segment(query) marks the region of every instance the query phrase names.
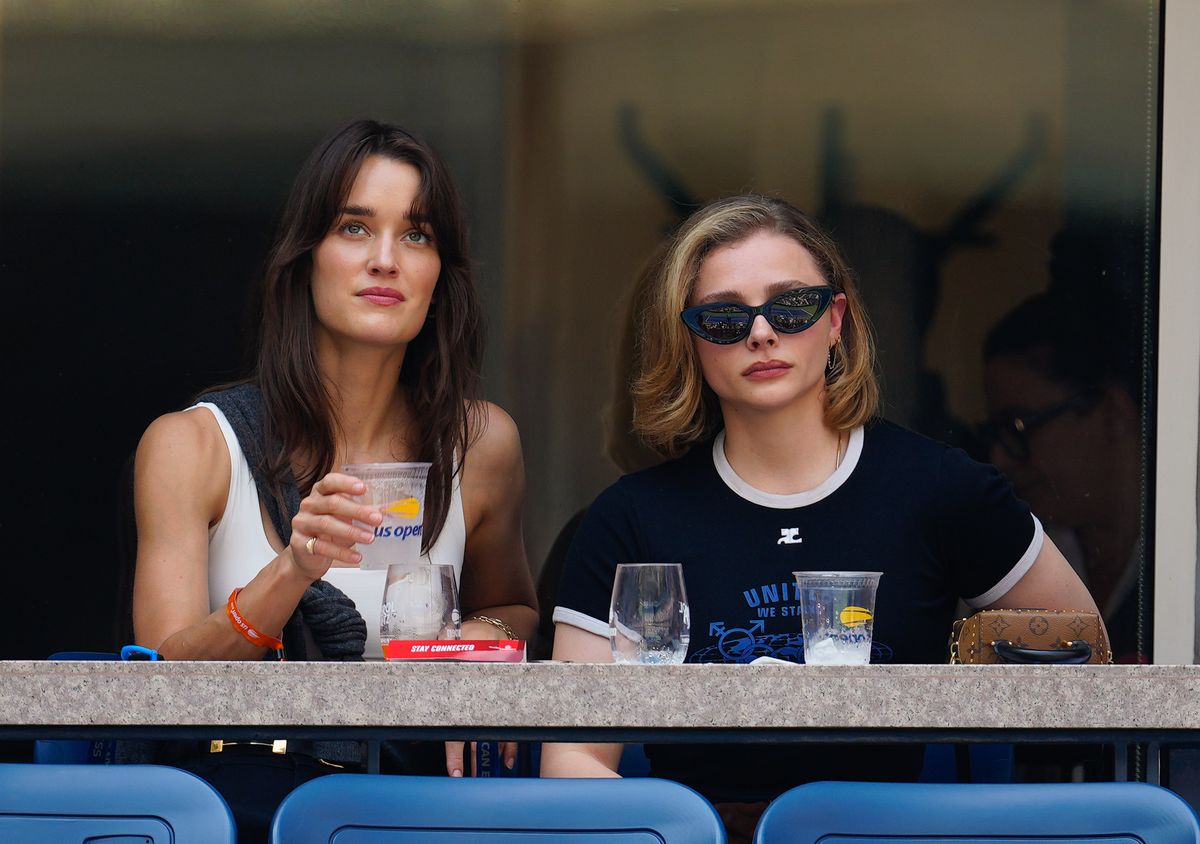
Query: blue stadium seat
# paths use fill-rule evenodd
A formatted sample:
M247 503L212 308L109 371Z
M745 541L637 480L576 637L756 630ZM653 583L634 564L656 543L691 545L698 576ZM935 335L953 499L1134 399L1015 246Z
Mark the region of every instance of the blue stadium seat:
M522 778L488 779L370 775L330 775L302 785L285 799L274 817L271 834L272 844L395 844L442 841L457 844L514 844L531 840L562 841L566 839L585 844L719 844L726 841L723 825L712 805L686 786L659 779L544 779Z
M234 844L236 839L234 820L223 798L205 782L189 772L163 766L137 765L0 764L0 840L6 844L79 844L84 841L99 844Z
M938 844L984 844L990 842L1013 844L1198 844L1200 832L1195 813L1181 798L1164 788L1140 783L942 784L822 782L799 786L781 795L767 809L755 830L755 844Z

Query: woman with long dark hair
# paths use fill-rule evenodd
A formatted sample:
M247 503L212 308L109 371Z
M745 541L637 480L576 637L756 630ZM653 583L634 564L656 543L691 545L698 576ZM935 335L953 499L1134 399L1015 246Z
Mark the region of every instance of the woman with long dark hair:
M621 478L591 504L566 557L556 609L555 660L611 662L608 611L616 565L629 562L681 562L691 613L687 663L745 663L762 656L802 662L799 604L793 570L883 571L876 602L872 662L945 662L947 638L959 598L976 608L1036 607L1096 611L1091 596L1002 475L961 452L880 420L873 342L861 296L834 243L802 212L780 199L750 195L716 201L696 211L671 238L641 312L632 392L634 431L668 462ZM670 746L647 746L652 775L684 781L717 804L734 840L746 840L766 802L797 783L815 779L902 779L916 777L921 759L904 748L800 745ZM621 753L620 744L548 744L541 755L544 776L615 776Z
M479 307L470 269L462 210L446 166L430 147L401 128L359 120L337 130L315 149L295 181L265 273L257 366L246 382L203 395L196 406L160 417L148 427L136 454L135 499L139 541L133 603L136 640L173 659L258 659L281 644L289 659L358 659L379 656L378 623L384 573L355 568L382 513L352 500L365 486L339 469L349 463L430 461L422 542L429 561L454 564L460 583L464 638L529 638L538 618L520 530L525 481L517 429L505 412L477 397L482 345ZM461 771L461 746L448 760L452 773ZM234 618L267 635L254 641Z

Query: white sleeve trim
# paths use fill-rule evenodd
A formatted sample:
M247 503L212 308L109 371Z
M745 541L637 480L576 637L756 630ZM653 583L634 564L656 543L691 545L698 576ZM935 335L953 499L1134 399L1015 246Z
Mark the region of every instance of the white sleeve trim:
M990 605L1005 595L1030 569L1040 553L1044 542L1044 533L1043 526L1037 518L1031 514L1034 525L1034 534L1028 547L1022 556L1004 578L997 583L994 587L982 594L973 598L966 599L966 603L973 609L977 609Z
M556 623L560 622L574 626L607 639L610 637L610 625L578 611L560 606L556 606L553 613L552 620Z

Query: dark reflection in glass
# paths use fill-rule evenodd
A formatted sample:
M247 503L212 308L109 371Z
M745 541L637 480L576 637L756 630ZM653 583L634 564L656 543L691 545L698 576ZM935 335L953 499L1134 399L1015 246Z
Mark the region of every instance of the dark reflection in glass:
M1148 661L1148 647L1138 621L1138 574L1143 561L1142 470L1144 455L1142 431L1140 312L1129 290L1122 289L1120 265L1139 244L1136 236L1097 228L1087 233L1062 233L1056 237L1051 290L1022 302L994 325L984 344L984 389L989 417L981 430L988 448L987 458L1006 473L1088 585L1105 618L1117 662Z

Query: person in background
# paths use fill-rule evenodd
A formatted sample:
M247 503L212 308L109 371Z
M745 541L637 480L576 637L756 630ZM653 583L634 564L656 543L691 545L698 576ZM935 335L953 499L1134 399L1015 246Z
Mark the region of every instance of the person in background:
M385 572L358 570L360 544L371 542L382 513L354 501L364 483L339 471L345 463L431 461L422 538L424 560L452 564L459 577L464 639L531 638L538 616L522 539L523 469L518 432L508 414L477 397L482 345L479 308L469 265L462 208L446 165L428 145L400 127L362 120L343 125L316 147L293 185L263 280L263 308L256 367L242 384L208 393L193 407L160 417L147 428L135 456L135 503L138 543L132 605L136 641L172 659L257 660L283 650L289 660L379 658L378 624ZM446 745L445 768L461 776L463 745ZM266 835L262 819L239 817L244 839ZM269 649L244 634L238 618L272 639ZM334 762L354 766L358 744ZM280 784L277 803L294 782Z
M1025 505L995 468L878 418L874 347L859 292L835 245L800 211L780 199L748 195L718 200L698 210L673 236L639 321L636 375L632 386L634 429L669 461L618 480L592 503L568 552L557 602L554 659L582 662L611 662L607 616L615 568L619 562L681 562L689 600L692 632L685 661L743 663L764 655L802 662L799 607L793 570L882 570L876 605L873 662L944 663L947 637L960 597L974 608L1031 606L1095 611L1091 596ZM816 779L912 779L920 772L921 748L798 745L789 747L648 745L652 774L689 784L716 804L734 840L747 840L766 802L796 784ZM543 748L542 776L615 776L620 744L552 744Z
M1148 654L1138 645L1137 574L1142 552L1141 506L1142 460L1141 417L1135 383L1136 362L1119 321L1127 315L1106 297L1068 297L1066 292L1040 294L1018 305L989 332L984 345L984 389L989 418L981 428L982 437L989 445L989 459L1010 478L1017 493L1047 525L1079 572L1103 612L1116 662L1149 662Z

